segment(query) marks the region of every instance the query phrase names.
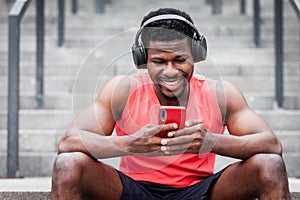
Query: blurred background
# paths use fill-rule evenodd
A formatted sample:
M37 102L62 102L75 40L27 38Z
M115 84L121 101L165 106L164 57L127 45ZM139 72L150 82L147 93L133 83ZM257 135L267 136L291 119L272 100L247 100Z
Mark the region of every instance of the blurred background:
M171 7L183 10L190 14L200 32L205 35L208 42L208 59L196 65L196 72L211 77L230 81L237 85L244 94L250 106L262 116L270 125L283 144L285 160L289 177L300 177L300 81L299 50L300 46L299 17L299 0L239 0L134 0L56 0L38 0L34 1L18 0L0 0L0 177L51 177L53 163L57 150L58 141L76 114L86 106L91 104L105 82L115 75L132 73L136 71L131 56L131 46L142 19L149 11L163 7ZM234 160L218 157L216 171ZM104 161L117 167L118 159L109 159Z

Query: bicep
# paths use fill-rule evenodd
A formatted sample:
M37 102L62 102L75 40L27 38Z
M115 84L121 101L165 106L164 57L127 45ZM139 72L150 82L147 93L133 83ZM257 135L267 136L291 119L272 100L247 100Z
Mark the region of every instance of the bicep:
M226 116L225 120L229 133L233 135L246 135L263 132L267 131L268 132L272 131L271 129L263 119L249 107L241 91L232 84L225 81L224 85L226 112Z
M71 128L75 127L80 130L88 131L102 135L111 135L113 131L116 121L120 118L123 109L127 100L129 88L129 83L126 78L122 77L117 77L112 80L106 84L106 85L97 97L94 103L79 114L72 124Z

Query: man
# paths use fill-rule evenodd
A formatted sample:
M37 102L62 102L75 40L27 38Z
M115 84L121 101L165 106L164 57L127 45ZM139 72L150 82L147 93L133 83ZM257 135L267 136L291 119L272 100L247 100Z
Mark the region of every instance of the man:
M249 108L241 92L229 82L214 80L194 74L194 63L206 59L206 40L194 26L190 16L184 12L174 9L166 8L154 11L145 16L133 46L133 55L136 67L148 69L133 75L115 77L102 90L92 106L79 114L59 143L58 154L54 164L51 199L81 199L85 197L92 199L237 199L290 199L287 177L282 156L282 146L269 126L254 112ZM182 106L186 108L186 127L178 129L178 123L161 124L157 123L158 109L161 106ZM218 173L213 174L215 154L241 159L242 160L227 167ZM110 158L121 156L120 171L97 160L99 159ZM167 138L158 136L162 131L167 132ZM222 135L226 126L231 135ZM111 134L115 129L117 136Z

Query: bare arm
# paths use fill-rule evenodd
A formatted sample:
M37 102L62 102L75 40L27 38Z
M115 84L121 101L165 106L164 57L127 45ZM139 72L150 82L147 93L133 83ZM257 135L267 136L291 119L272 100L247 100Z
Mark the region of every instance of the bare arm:
M164 147L161 149L168 155L178 154L182 152L196 154L210 152L229 157L240 159L246 159L258 153L272 153L282 155L282 146L272 130L262 118L249 108L241 92L233 85L224 81L221 90L217 90L218 95L218 100L220 108L225 119L225 122L229 131L230 135L225 135L210 133L209 134L204 124L199 120L189 121L188 125L183 129L171 132L174 138L165 139L162 143ZM209 87L216 87L212 79Z
M126 152L122 147L125 140L118 140L118 138L111 136L113 131L116 120L121 116L122 110L127 100L129 89L129 82L125 77L119 76L110 81L104 88L91 106L80 113L67 130L65 135L62 138L59 143L58 153L67 152L82 152L96 158L104 158L122 155Z
M227 82L223 82L223 89L224 93L218 95L223 95L225 94L224 98L220 98L219 102L224 113L225 119L226 124L230 135L224 135L218 136L217 142L212 150L212 152L222 155L241 159L245 159L255 154L260 153L273 153L281 155L283 150L279 141L275 135L272 130L265 121L248 106L246 101L244 97L240 91L232 84ZM223 100L221 103L220 99Z
M129 77L121 76L115 78L106 85L93 104L85 110L79 114L63 136L59 143L58 153L75 152L82 152L90 156L95 159L109 158L114 157L133 154L146 155L152 156L157 155L164 155L160 152L161 138L154 136L161 131L166 130L174 130L173 124L161 125L146 125L131 136L116 136L112 135L116 121L120 119L128 97L130 88Z

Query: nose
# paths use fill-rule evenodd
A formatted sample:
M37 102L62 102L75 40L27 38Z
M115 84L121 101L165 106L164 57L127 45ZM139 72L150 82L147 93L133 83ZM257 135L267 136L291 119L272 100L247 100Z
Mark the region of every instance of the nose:
M171 62L168 62L163 72L163 75L170 77L174 76L178 74L178 70L176 66Z

